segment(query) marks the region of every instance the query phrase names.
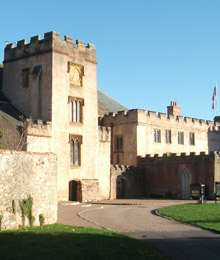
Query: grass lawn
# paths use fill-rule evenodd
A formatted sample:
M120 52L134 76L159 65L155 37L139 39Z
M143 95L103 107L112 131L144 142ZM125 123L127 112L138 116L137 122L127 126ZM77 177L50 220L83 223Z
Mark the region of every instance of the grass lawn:
M216 204L192 204L178 205L162 208L158 210L160 214L164 215L176 220L187 223L207 229L214 230L218 232L220 232L220 203Z
M95 259L106 260L116 259L114 260L127 259L137 260L141 259L163 260L167 259L161 255L156 251L143 242L108 230L80 227L68 226L66 225L56 224L54 225L46 225L42 227L32 227L23 229L4 231L0 232L0 259L3 260L10 259L23 260L25 259L32 260L54 259L89 260Z

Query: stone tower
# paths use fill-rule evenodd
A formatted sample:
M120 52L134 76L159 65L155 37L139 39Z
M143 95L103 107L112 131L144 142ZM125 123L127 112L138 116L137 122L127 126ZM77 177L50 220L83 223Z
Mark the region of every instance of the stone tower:
M27 150L32 151L44 151L53 152L58 155L58 193L59 199L66 199L76 196L81 197L80 200L88 200L82 192L83 188L83 181L93 189L93 194L99 193L98 176L98 166L96 158L98 157L98 137L97 114L97 87L96 56L94 44L85 45L85 42L77 40L75 44L71 37L66 36L62 41L58 32L50 32L44 34L44 39L41 40L39 36L32 37L28 45L25 40L17 41L17 48L11 44L7 45L5 49L3 77L3 92L13 105L28 118L31 117L33 121L36 120L41 124L37 126L32 125L32 130L28 132L36 136L34 144L30 142L27 146ZM42 121L52 121L46 131L42 130L43 126ZM28 121L29 127L32 122ZM71 195L69 192L75 192ZM48 145L44 146L47 141ZM74 180L73 184L69 183Z

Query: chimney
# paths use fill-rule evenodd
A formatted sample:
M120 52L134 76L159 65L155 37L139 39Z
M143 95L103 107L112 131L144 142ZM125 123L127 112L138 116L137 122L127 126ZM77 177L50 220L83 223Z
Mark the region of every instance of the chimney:
M171 101L170 104L170 106L167 106L167 114L170 115L176 116L180 116L180 107L177 106L177 102Z

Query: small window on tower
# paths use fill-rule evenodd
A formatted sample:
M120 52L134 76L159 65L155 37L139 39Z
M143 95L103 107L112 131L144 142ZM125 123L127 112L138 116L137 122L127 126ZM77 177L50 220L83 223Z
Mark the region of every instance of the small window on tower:
M22 87L24 88L28 88L29 86L29 69L23 69L22 72Z
M75 166L80 166L81 164L81 148L82 140L82 136L72 135L70 135L70 165Z
M75 123L82 123L83 111L83 109L82 108L84 104L84 100L79 98L69 97L69 104L70 110L69 114L70 116L69 121Z

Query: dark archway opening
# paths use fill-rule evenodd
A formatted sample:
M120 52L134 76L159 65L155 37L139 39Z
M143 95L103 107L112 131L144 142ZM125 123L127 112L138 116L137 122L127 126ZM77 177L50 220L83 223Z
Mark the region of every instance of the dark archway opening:
M77 201L81 202L82 200L81 182L79 181L73 180L69 182L69 200L72 201Z
M189 200L191 198L190 191L190 186L192 183L192 175L189 169L185 168L185 170L184 168L180 174L180 199L187 200Z
M119 199L125 199L126 197L126 180L122 178L118 178L117 181L117 191L116 198Z

